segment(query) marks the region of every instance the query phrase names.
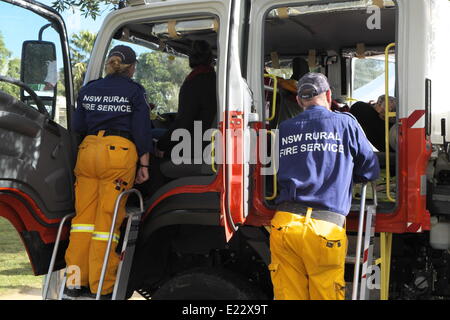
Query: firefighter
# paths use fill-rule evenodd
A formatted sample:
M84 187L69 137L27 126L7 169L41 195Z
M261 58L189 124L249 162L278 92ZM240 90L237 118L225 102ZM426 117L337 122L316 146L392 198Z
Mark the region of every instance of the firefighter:
M277 210L271 223L270 247L272 259L269 267L274 289L274 299L279 300L290 299L311 300L344 300L344 268L347 245L345 221L350 208L352 196L352 180L357 182L373 180L379 177L379 166L377 158L355 118L349 114L331 111L331 92L327 77L318 73L308 73L299 80L298 87L297 102L305 110L294 118L281 122L279 130L279 165L278 178L280 193L277 199Z
M96 294L111 225L115 202L121 192L147 180L149 176L149 161L152 145L150 113L143 87L131 79L135 71L137 61L135 52L128 46L119 45L110 50L105 67L106 77L89 83L80 89L73 119L73 129L85 137L79 147L75 171L76 180L75 187L75 205L76 215L72 221L69 246L65 257L69 272L66 285L66 296L75 297L86 294ZM106 296L112 292L119 258L115 251L120 234L119 228L125 216L125 208L126 196L121 202L113 237L112 247L101 295Z

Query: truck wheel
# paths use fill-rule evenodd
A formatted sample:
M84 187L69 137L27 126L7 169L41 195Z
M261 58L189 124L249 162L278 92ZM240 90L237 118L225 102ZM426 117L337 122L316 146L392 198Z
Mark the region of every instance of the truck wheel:
M151 297L152 300L250 300L267 299L258 289L253 287L239 275L223 269L200 268L195 269L176 275L161 286Z

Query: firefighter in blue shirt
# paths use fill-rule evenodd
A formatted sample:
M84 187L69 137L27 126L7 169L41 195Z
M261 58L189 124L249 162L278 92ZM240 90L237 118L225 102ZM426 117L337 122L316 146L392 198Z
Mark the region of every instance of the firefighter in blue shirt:
M110 52L105 67L106 77L89 83L80 90L77 102L77 107L73 116L73 130L85 136L79 148L75 170L76 181L75 188L75 205L76 215L72 221L69 246L65 257L69 272L66 287L66 296L76 297L85 294L96 294L112 219L115 202L121 192L131 188L134 183L142 183L148 179L149 154L152 150L150 112L143 87L131 79L135 71L137 59L135 53L129 46L115 46ZM121 202L113 237L113 245L101 294L105 296L112 292L119 259L115 250L120 234L119 228L125 216L125 207L126 197Z
M352 181L357 182L376 180L379 175L379 166L377 158L358 123L353 116L349 114L330 111L331 103L331 91L326 77L318 73L308 73L299 80L297 102L305 110L297 116L281 123L279 130L279 163L278 180L280 192L277 202L277 210L273 219L270 238L271 255L272 259L270 267L275 299L280 300L286 299L317 300L327 299L334 300L344 299L344 270L347 242L345 227L345 218L350 209L352 194Z

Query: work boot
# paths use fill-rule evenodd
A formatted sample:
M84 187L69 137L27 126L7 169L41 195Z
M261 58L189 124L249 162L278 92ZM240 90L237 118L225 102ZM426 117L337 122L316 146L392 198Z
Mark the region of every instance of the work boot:
M92 293L89 291L90 292L83 293L81 298L86 298L95 300L96 298L96 293ZM108 294L102 295L100 296L100 300L111 300L112 298L112 293L110 293Z
M63 293L62 300L74 300L78 298L84 294L90 292L88 287L83 287L83 286L79 288L71 288L65 287Z

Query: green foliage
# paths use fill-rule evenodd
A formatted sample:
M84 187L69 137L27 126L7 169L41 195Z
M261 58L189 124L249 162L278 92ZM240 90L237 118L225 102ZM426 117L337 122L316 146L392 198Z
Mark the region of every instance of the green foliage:
M172 112L176 112L178 108L178 96L179 90L185 78L190 71L188 60L178 57L174 57L158 51L152 51L154 52L144 53L139 56L135 76L135 80L139 83L146 89L149 102L155 104L158 108L158 113Z
M73 10L76 8L78 8L86 19L89 15L94 21L100 14L100 5L113 6L117 5L119 2L119 0L56 0L51 3L53 8L60 12L71 9Z
M3 36L0 31L0 74L8 76L15 79L20 79L20 59L15 58L10 60L11 52L6 48ZM20 90L18 86L3 82L0 82L0 90L18 98L20 94Z
M3 36L0 31L0 72L3 73L3 70L5 67L11 54L11 53L5 46L5 44Z
M8 76L15 79L20 79L20 59L16 58L14 59L10 59L8 62L8 70L6 74ZM12 84L2 83L0 83L0 90L4 91L17 98L21 97L20 96L20 87Z
M82 85L89 60L89 57L93 47L96 38L96 34L92 33L88 31L81 31L77 34L71 35L70 44L71 58L75 92L78 93L78 92Z

